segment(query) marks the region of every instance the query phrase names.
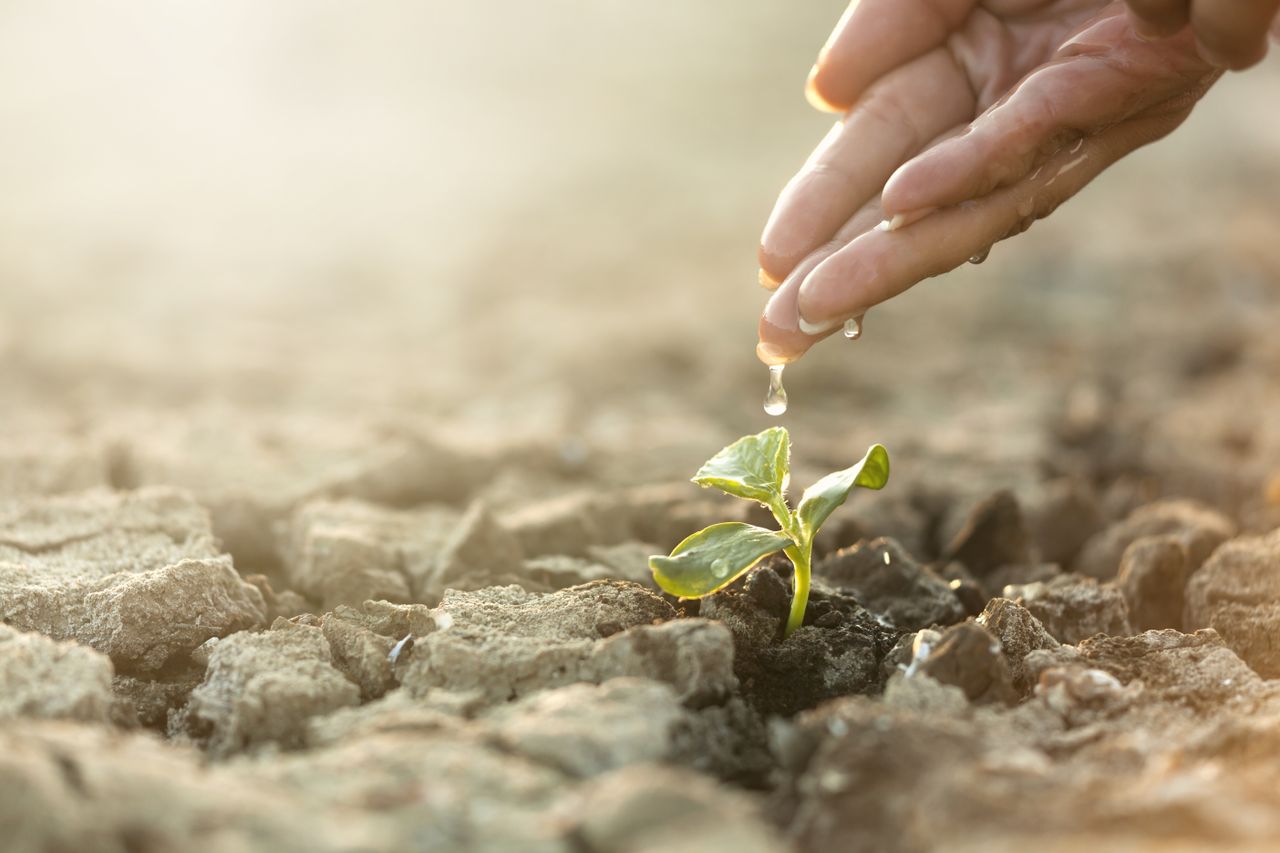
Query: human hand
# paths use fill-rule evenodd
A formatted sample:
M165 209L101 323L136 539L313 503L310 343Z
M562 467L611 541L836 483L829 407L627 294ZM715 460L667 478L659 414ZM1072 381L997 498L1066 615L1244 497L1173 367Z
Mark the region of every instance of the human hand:
M760 247L761 283L777 288L762 315L757 353L765 363L789 363L851 318L923 280L984 256L994 242L1022 231L1049 213L1124 155L1167 134L1181 122L1221 73L1198 55L1190 30L1159 42L1135 34L1124 3L1098 0L891 0L859 0L838 24L810 76L810 100L835 112L850 108L783 191L765 228Z

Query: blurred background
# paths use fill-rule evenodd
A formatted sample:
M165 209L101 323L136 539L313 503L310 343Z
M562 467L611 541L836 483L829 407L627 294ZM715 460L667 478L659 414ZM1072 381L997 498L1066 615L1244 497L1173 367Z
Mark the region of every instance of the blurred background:
M311 0L104 3L3 0L0 9L0 424L9 491L166 481L207 491L274 484L286 504L368 451L381 435L420 432L506 447L478 486L500 503L582 482L605 484L684 477L723 442L773 422L760 409L767 373L752 354L763 293L756 284L755 243L775 194L830 123L802 99L803 78L844 3L727 2L346 3ZM848 464L873 439L890 445L900 475L924 485L954 481L1031 488L1047 475L1075 470L1062 433L1083 429L1155 490L1202 493L1227 502L1253 495L1280 454L1275 425L1280 244L1280 62L1224 80L1173 137L1132 157L1023 238L997 246L988 262L927 283L869 315L863 341L831 340L787 372L792 434L803 465ZM393 492L406 503L432 496L407 486Z

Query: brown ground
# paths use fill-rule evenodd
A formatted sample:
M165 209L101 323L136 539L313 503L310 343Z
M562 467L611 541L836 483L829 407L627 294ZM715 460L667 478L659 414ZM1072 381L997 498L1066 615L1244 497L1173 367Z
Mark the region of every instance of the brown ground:
M0 490L0 617L25 633L0 639L0 685L58 685L26 703L0 700L0 783L0 828L20 849L164 849L191 837L208 849L407 847L427 849L773 849L760 820L807 849L1014 848L1046 829L1068 850L1266 846L1280 831L1276 757L1280 557L1256 543L1211 578L1190 555L1168 582L1126 592L1128 628L1177 627L1189 633L1033 652L1005 650L991 697L974 686L975 659L899 682L886 700L836 699L765 744L765 689L741 678L748 663L767 675L852 647L821 635L792 659L728 603L719 607L737 642L736 676L718 625L681 620L635 589L593 588L573 599L455 601L451 609L359 610L366 597L435 605L444 588L516 582L538 593L601 576L644 580L641 546L606 557L597 547L638 540L666 547L710 512L692 486L634 492L626 487L677 482L728 440L774 422L759 410L767 376L754 357L754 242L774 193L826 126L799 98L800 80L840 5L554 3L350 10L304 3L61 7L17 2L0 17ZM1052 633L1127 633L1116 621L1117 522L1157 498L1194 498L1223 515L1141 532L1259 534L1280 526L1280 117L1271 115L1280 63L1225 80L1172 138L1138 155L986 262L926 284L870 315L861 342L830 341L786 373L799 484L883 441L895 460L889 489L856 501L826 546L890 534L946 581L971 574L983 602L1049 561L1108 582L1098 591L1019 591ZM1018 497L1032 552L1011 572L984 539L963 571L943 560L976 503L1004 488ZM880 696L892 643L849 603L832 635L860 631L869 671L817 661L811 678ZM1146 623L1136 615L1168 593L1177 624ZM552 649L555 666L525 664L525 642ZM442 612L480 645L454 649ZM406 633L419 638L393 668L385 654ZM684 789L709 820L662 798ZM236 575L266 574L275 592L244 586ZM95 647L54 648L37 632Z

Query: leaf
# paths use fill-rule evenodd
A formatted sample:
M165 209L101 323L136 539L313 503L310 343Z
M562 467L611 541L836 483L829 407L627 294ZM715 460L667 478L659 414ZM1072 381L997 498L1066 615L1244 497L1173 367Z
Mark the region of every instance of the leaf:
M650 556L649 564L658 585L669 594L684 598L701 598L722 589L757 564L760 560L793 544L787 536L767 529L739 522L726 522L710 526L686 538L667 556Z
M879 490L887 483L889 476L889 459L887 451L881 444L871 446L862 460L849 468L827 475L805 490L796 512L803 530L813 535L836 509L844 503L854 487L861 487Z
M705 463L692 479L695 484L717 488L731 495L767 504L782 498L789 465L790 442L787 430L782 427L772 427L758 434L739 439L722 450Z

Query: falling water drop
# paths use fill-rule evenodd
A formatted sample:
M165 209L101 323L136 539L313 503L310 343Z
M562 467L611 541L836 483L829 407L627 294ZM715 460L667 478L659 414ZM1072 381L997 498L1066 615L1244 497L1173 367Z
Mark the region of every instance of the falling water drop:
M769 368L770 376L768 390L764 400L763 409L768 415L779 416L787 411L787 395L782 382L782 376L784 365L771 365Z
M968 260L969 263L977 265L982 263L986 260L990 253L992 247L988 247L971 256Z
M843 329L844 338L851 340L856 340L860 338L862 333L862 322L861 317L852 317L845 321Z

